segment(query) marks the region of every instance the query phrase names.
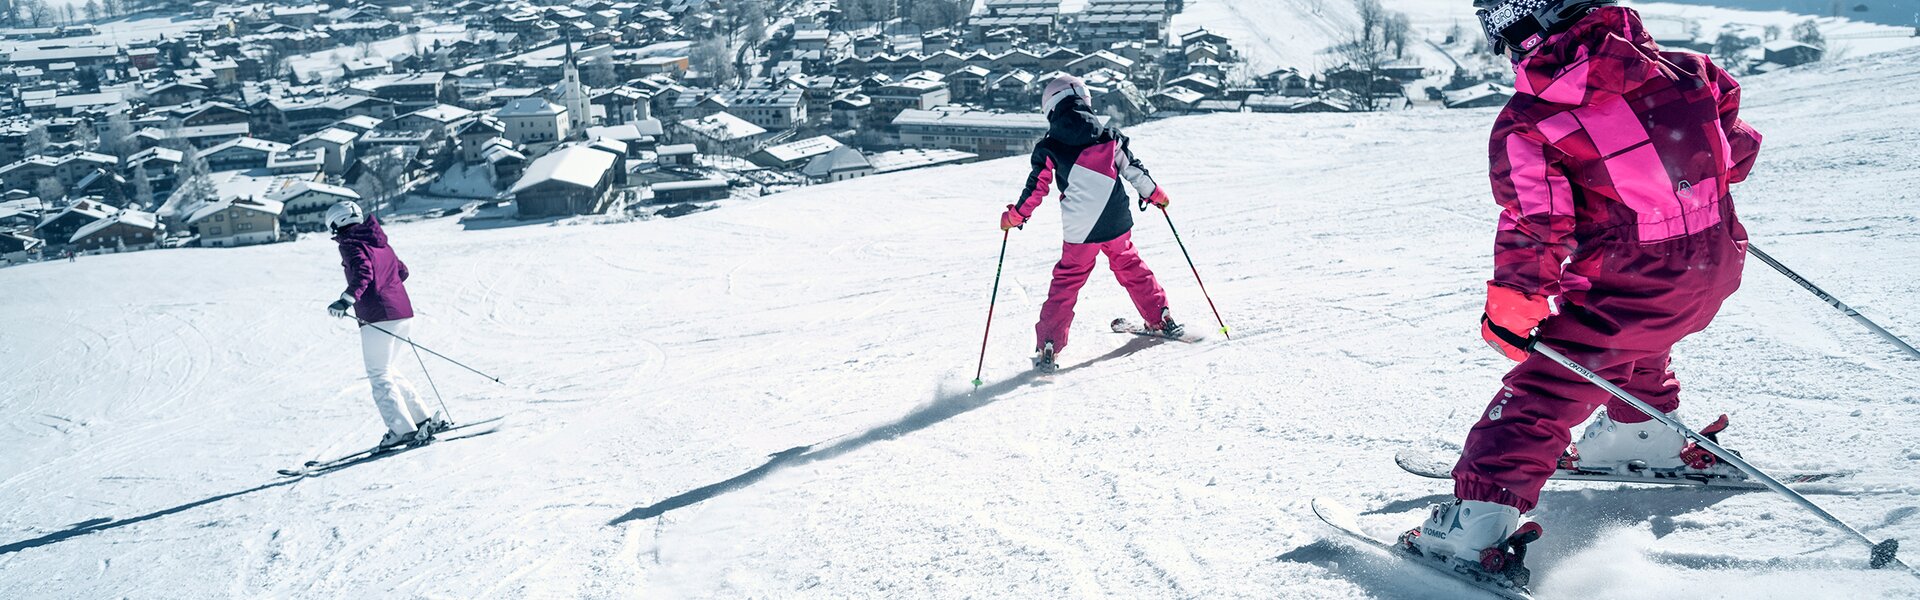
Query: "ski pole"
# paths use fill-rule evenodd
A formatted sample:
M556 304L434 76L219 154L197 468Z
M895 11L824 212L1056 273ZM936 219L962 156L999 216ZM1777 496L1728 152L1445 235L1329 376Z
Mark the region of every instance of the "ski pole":
M1228 329L1209 295L1199 274L1192 260L1165 207L1159 207L1169 226L1181 250L1193 273L1200 288L1220 326L1220 332L1229 339L1232 339Z
M1482 322L1503 341L1525 351L1530 351L1550 359L1629 404L1673 431L1681 434L1714 455L1808 510L1829 524L1867 545L1870 550L1869 566L1876 569L1895 563L1916 575L1920 573L1897 558L1898 540L1890 538L1878 544L1855 528L1732 452L1675 420L1585 367L1539 341L1538 335L1524 338L1493 323L1490 318L1483 316Z
M1750 243L1747 250L1785 276L1844 314L1862 324L1870 330L1898 346L1908 354L1916 358L1920 358L1920 351L1914 347L1822 289Z
M363 326L369 327L386 334L410 345L417 351L423 350L440 358L499 384L506 385L499 378L489 375L426 347L422 346L407 338L398 335L381 327L374 323L363 320L356 317L356 321Z
M423 374L428 382L430 387L434 394L438 403L442 406L442 414L448 422L453 422L454 419L437 388L437 384L433 381L421 355L418 346L414 345L412 348Z
M1003 268L1005 254L1011 230L1003 230L1003 240L996 266L996 272L986 325L986 330L983 334L983 338L978 367L972 383L977 390L982 384L981 376L984 368L984 358L990 333L994 307L997 302L997 294Z

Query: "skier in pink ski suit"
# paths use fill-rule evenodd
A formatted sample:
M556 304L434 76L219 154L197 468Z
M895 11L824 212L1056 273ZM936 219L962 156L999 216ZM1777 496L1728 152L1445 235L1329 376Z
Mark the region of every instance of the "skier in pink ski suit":
M1739 118L1740 86L1704 55L1663 51L1651 40L1635 11L1623 7L1556 0L1492 0L1479 3L1490 37L1509 44L1516 62L1516 93L1495 122L1490 147L1492 189L1501 208L1482 336L1517 363L1467 438L1454 474L1456 503L1435 505L1425 526L1408 534L1408 543L1428 555L1450 554L1498 573L1508 566L1512 543L1524 543L1543 533L1536 524L1518 525L1519 513L1533 509L1543 485L1563 458L1584 468L1609 469L1632 463L1655 469L1708 468L1685 439L1552 360L1526 353L1502 341L1493 326L1523 337L1535 332L1543 343L1667 413L1677 408L1679 387L1668 361L1674 343L1705 328L1740 283L1747 241L1728 188L1746 178L1758 152L1761 136ZM1570 451L1571 430L1605 405L1606 412ZM1577 22L1540 23L1540 7L1552 4Z
M1130 200L1120 180L1124 179L1143 195L1142 200L1164 208L1170 200L1130 150L1128 138L1116 129L1103 126L1092 113L1090 92L1080 78L1063 75L1050 82L1042 94L1042 109L1051 124L1047 136L1037 143L1032 156L1032 171L1019 201L1009 206L999 221L1003 231L1022 226L1048 195L1050 184L1058 184L1064 233L1062 257L1054 269L1051 288L1036 326L1036 349L1050 365L1053 353L1065 348L1079 290L1086 283L1098 255L1105 254L1113 272L1126 290L1149 329L1177 336L1182 329L1170 319L1166 295L1131 243Z

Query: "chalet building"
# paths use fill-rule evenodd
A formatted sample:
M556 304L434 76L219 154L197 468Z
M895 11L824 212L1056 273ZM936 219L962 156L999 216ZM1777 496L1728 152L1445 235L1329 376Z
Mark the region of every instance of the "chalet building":
M805 91L783 87L748 89L724 92L720 95L728 107L726 111L764 129L775 130L790 129L808 122L808 115Z
M1035 40L1052 40L1057 30L1060 20L1060 0L987 0L983 11L969 17L965 26L970 37L976 40L982 40L994 32L1008 31Z
M43 240L23 233L0 231L0 263L20 263L27 262L36 258L40 255L45 245Z
M971 110L909 110L901 112L892 122L901 146L920 148L952 148L989 156L1009 156L1031 151L1034 143L1046 134L1049 126L1045 116L1035 113L994 113Z
M344 173L349 164L357 157L356 144L359 134L343 129L331 127L299 139L291 147L296 150L315 150L320 152L322 173L339 174Z
M583 145L571 145L553 151L534 160L511 189L519 218L596 214L605 210L614 177L615 155Z
M568 116L566 108L541 98L524 98L510 102L493 115L505 126L507 139L522 145L557 142L566 139L570 133Z
M199 237L198 244L203 247L231 247L276 242L280 236L280 217L284 207L280 202L268 199L236 198L209 203L190 214L185 221L189 228Z
M378 98L392 102L397 110L410 111L431 107L437 104L458 102L459 98L452 79L443 72L428 72L377 76L357 81L346 88L347 93Z
M909 79L883 86L868 94L873 103L873 109L868 117L870 123L888 123L903 110L928 110L951 103L951 93L944 82Z
M349 188L342 186L310 181L297 181L276 191L270 198L282 206L281 219L284 224L300 231L321 231L325 230L324 213L328 208L342 201L361 201L361 195Z
M723 179L709 178L683 181L673 181L653 183L650 187L653 194L652 203L663 204L721 200L730 196L731 190L730 183Z
M815 183L829 183L867 176L873 174L874 170L867 157L854 147L841 146L827 153L812 158L802 170L802 174Z
M107 250L118 251L152 249L160 238L161 228L153 214L135 210L123 210L90 223L75 231L67 241L71 251L82 252Z
M120 210L101 203L88 200L81 200L71 204L57 212L44 216L33 231L43 240L50 240L57 244L64 245L82 228L111 216Z
M207 149L201 152L200 156L205 159L209 168L214 171L243 170L247 169L266 168L272 154L290 149L290 145L253 138L238 138Z
M827 136L818 136L811 138L766 147L748 156L748 160L758 165L772 169L789 170L805 165L814 158L834 151L846 146L839 141Z

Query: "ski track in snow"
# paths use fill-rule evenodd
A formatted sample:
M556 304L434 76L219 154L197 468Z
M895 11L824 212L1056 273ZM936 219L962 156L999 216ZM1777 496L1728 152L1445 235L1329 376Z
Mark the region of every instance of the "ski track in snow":
M994 218L1026 174L1021 158L817 186L683 218L599 226L537 225L467 232L449 220L393 225L393 242L414 272L418 341L504 379L503 387L426 358L457 419L508 415L503 430L287 483L272 470L359 447L378 437L351 328L320 310L339 288L338 255L324 237L258 248L151 251L1 269L0 377L0 597L503 597L832 597L1427 598L1466 592L1329 540L1307 503L1324 494L1362 511L1361 525L1383 533L1411 526L1450 486L1400 473L1391 458L1402 447L1457 445L1508 365L1475 335L1494 215L1481 151L1492 111L1423 111L1364 115L1226 115L1172 119L1137 128L1135 148L1174 197L1172 213L1235 338L1223 339L1160 216L1136 213L1136 239L1183 320L1212 339L1188 345L1106 333L1107 320L1136 316L1119 287L1100 275L1085 289L1060 374L1025 375L1033 321L1060 243L1052 207L1012 237L981 390L969 386L995 258ZM1757 262L1718 322L1675 353L1694 422L1731 412L1730 444L1764 467L1860 469L1869 493L1814 498L1873 535L1920 547L1917 365ZM1754 242L1894 331L1917 336L1914 177L1920 170L1920 52L1902 51L1748 79L1744 115L1767 136L1759 168L1736 193ZM1858 568L1866 553L1776 495L1556 483L1537 512L1549 532L1533 554L1542 598L1700 598L1913 597L1920 580ZM408 360L400 368L424 394L428 384Z

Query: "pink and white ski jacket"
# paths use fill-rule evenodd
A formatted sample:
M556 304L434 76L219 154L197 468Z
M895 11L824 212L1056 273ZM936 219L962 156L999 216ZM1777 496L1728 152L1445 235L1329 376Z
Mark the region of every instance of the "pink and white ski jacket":
M1049 116L1050 128L1048 135L1037 143L1031 159L1032 169L1021 198L1013 207L1024 218L1029 218L1048 195L1050 183L1060 187L1064 242L1072 243L1099 243L1112 240L1131 230L1130 199L1121 183L1123 177L1144 198L1158 188L1144 165L1131 154L1127 137L1117 130L1102 126L1077 98L1069 98Z
M1625 7L1602 7L1547 42L1517 65L1516 93L1499 116L1493 131L1490 149L1492 188L1502 211L1496 239L1494 283L1529 293L1551 296L1587 289L1585 260L1599 260L1598 252L1579 252L1580 247L1610 239L1644 246L1697 234L1732 216L1729 186L1748 177L1762 137L1739 118L1740 88L1733 78L1700 54L1661 51L1644 29L1636 12ZM1576 264L1562 272L1570 256Z

